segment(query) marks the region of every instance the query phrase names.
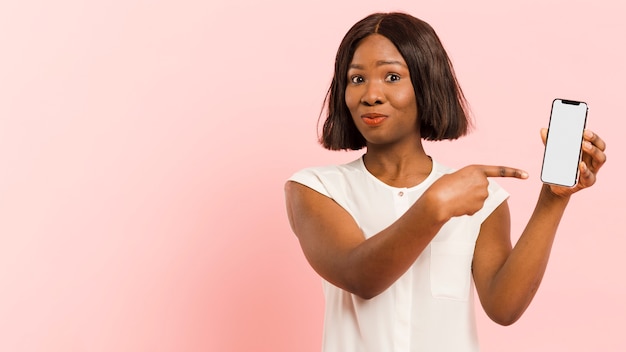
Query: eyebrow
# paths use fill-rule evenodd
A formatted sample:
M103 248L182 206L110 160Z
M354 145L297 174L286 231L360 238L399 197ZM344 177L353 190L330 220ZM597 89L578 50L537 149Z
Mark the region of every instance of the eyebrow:
M380 60L376 62L376 66L391 65L398 65L403 67L407 67L407 65L399 61L395 60L388 61L386 60ZM364 66L363 66L359 64L351 64L350 63L349 68L360 69L364 69Z

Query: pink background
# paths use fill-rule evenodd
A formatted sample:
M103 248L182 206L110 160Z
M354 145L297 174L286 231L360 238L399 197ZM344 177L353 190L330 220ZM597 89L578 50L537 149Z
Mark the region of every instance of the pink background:
M286 221L282 186L291 173L305 166L351 161L362 153L326 152L316 142L316 120L330 79L336 47L351 24L374 11L405 10L431 23L447 47L476 118L476 131L460 141L426 145L429 153L441 162L457 168L470 163L508 164L530 171L530 181L506 180L500 182L509 190L515 236L522 230L538 195L542 150L538 129L547 125L552 98L582 99L590 104L588 124L608 141L608 161L595 188L576 195L564 217L543 284L525 316L512 327L499 327L479 313L480 336L485 351L625 351L626 303L624 209L624 107L626 8L621 1L406 1L384 6L378 1L138 1L25 0L0 2L0 351L319 351L323 302L319 277L309 268Z

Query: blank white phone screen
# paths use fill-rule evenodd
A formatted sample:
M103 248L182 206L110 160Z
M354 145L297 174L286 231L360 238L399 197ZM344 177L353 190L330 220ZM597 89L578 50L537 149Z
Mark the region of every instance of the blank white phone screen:
M547 140L542 169L541 178L542 182L572 187L577 183L578 175L578 165L580 160L582 139L586 122L587 110L587 104L583 102L579 102L557 99L553 101Z

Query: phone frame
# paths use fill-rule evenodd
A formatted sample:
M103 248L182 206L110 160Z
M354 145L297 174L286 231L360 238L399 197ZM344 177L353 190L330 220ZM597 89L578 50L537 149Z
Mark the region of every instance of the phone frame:
M557 98L553 100L551 110L546 141L542 163L541 175L540 176L542 182L546 184L568 187L574 187L578 182L580 170L578 165L579 165L583 155L582 147L583 135L586 125L589 107L586 102L566 99ZM546 169L546 158L551 150L550 149L550 136L553 123L556 104L575 105L585 105L585 111L581 130L580 131L580 141L578 149L578 162L575 168L575 174L572 184L566 183L561 183L556 180L546 179L546 175L544 173Z

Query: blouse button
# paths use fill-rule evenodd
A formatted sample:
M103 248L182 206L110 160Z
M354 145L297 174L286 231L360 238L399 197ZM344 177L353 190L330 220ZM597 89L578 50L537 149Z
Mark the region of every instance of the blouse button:
M399 197L401 197L405 194L404 193L403 191L399 191L398 194Z

